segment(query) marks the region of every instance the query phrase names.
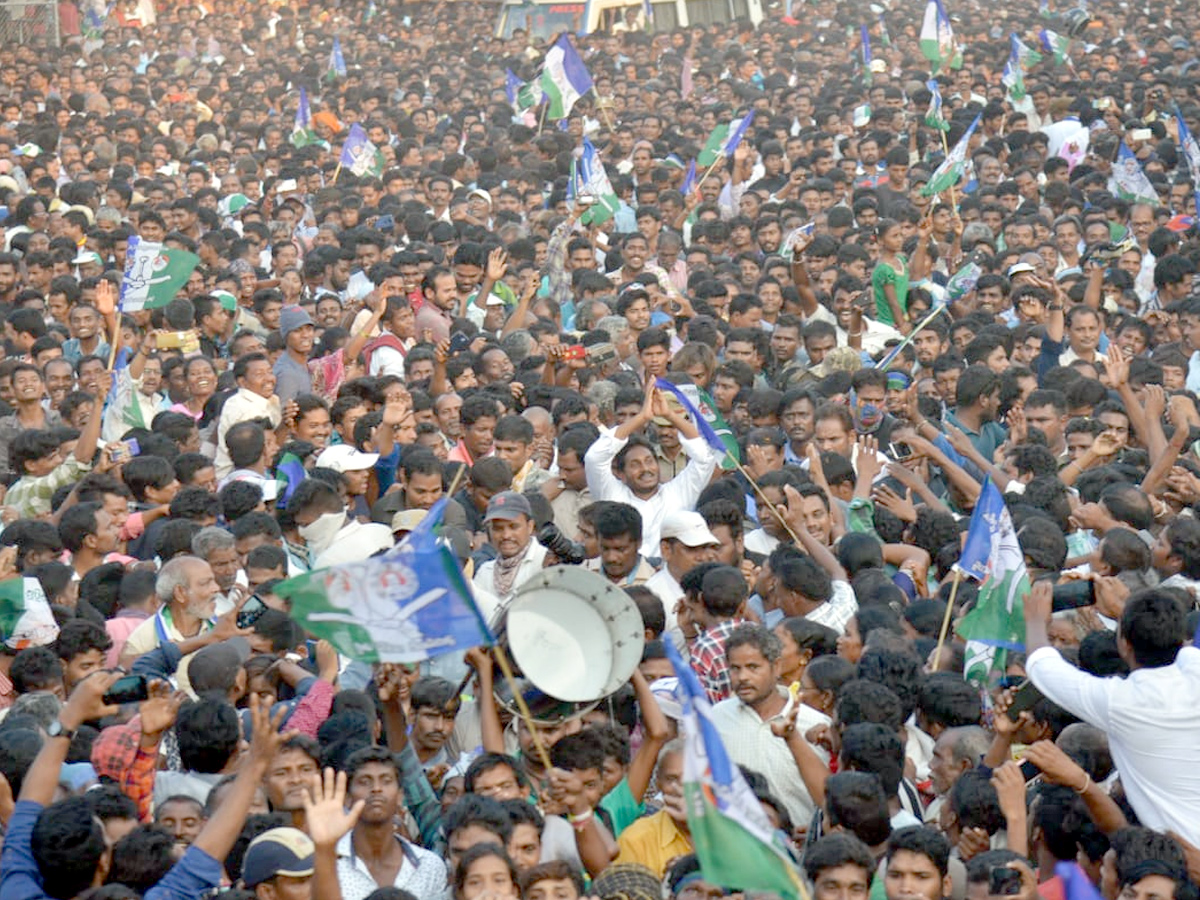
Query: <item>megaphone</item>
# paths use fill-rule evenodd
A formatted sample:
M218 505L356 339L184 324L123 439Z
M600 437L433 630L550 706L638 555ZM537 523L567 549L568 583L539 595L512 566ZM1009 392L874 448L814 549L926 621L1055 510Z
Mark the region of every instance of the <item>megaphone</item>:
M516 685L537 723L555 725L588 712L627 681L641 661L645 641L643 619L632 598L601 575L578 566L556 566L541 570L518 589L509 604L498 611L491 624L493 633L513 662ZM508 683L501 679L496 685L495 701L515 716L520 713Z

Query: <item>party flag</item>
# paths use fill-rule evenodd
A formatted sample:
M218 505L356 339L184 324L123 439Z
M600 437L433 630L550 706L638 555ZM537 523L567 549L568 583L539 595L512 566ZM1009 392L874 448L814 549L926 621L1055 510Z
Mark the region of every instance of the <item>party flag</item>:
M575 48L563 33L545 57L540 78L540 84L549 105L547 112L550 119L564 119L570 112L576 101L593 88L593 81L586 67Z
M125 269L119 293L118 308L122 314L166 306L186 284L191 274L200 263L199 256L180 249L166 248L160 243L150 242L135 235L128 239Z
M1109 182L1109 191L1121 199L1132 202L1145 202L1158 205L1159 200L1158 195L1152 183L1144 172L1137 158L1122 140L1120 145L1117 159L1113 164Z
M445 654L494 643L494 639L474 599L471 589L451 549L439 540L434 530L443 515L446 498L436 504L404 541L393 550L361 562L318 570L283 581L273 589L276 594L291 601L291 615L308 631L331 642L345 657L365 663L385 662L416 663Z
M934 74L946 67L957 69L962 67L962 55L956 44L951 23L941 0L928 0L919 37L920 52L932 63Z
M1024 648L1024 628L1023 597L1029 593L1030 585L1024 559L1008 509L998 488L989 477L985 483L972 515L969 530L956 569L963 574L981 582L975 606L960 622L956 632L967 641L964 670L966 679L980 686L986 686L994 672L1003 672L1008 651L1022 652Z
M943 100L940 90L940 86L936 79L931 79L925 84L931 93L930 104L924 119L926 125L942 131L948 131L950 126L944 115Z
M369 175L376 177L382 175L385 166L382 153L370 140L361 125L354 123L344 144L338 163L358 177Z
M951 150L945 159L932 174L928 183L921 190L922 196L933 196L954 186L963 175L967 151L971 139L981 119L978 115L964 134Z

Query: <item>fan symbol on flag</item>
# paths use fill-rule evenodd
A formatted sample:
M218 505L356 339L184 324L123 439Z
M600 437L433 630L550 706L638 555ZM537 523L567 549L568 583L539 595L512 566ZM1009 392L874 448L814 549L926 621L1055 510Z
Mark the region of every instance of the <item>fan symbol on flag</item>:
M166 268L169 264L169 260L166 255L160 253L155 258L152 264L152 268L154 272L159 272Z

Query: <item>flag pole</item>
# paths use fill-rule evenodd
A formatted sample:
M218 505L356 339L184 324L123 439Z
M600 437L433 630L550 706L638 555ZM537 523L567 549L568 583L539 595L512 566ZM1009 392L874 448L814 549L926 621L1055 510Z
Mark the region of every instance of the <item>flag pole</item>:
M534 719L523 695L517 686L513 672L506 653L499 642L492 647L494 657L501 670L503 676L509 687L521 717L525 720L530 732L530 737L544 769L547 773L553 768L546 748L536 727Z
M939 671L941 660L941 652L947 637L952 616L957 592L961 579L962 571L955 567L951 591L946 610L940 629L937 645L935 650L933 672Z
M745 468L743 464L726 451L726 455L733 462L737 469L747 480L769 510L798 546L802 545L800 539L786 519L766 496L757 482Z
M538 128L538 137L542 134L548 108L548 103L543 102Z
M606 106L602 102L601 98L593 85L591 91L595 98L596 103L596 107L600 112L604 120L606 126L610 132L614 130L613 122Z
M697 191L707 178L718 166L725 158L723 154L717 156L717 158L705 171L701 177L692 188L693 192Z
M880 368L890 363L899 356L900 352L912 342L918 332L937 317L949 309L949 303L944 303L935 307L926 317L916 324L899 344L890 351L880 362L875 364L874 368Z

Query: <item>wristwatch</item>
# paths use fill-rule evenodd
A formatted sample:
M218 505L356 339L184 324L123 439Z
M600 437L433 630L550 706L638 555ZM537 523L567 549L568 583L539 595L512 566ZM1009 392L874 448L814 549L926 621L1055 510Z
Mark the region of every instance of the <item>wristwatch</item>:
M65 728L60 720L56 719L46 728L46 733L48 737L53 738L62 737L71 740L75 737L76 731Z

